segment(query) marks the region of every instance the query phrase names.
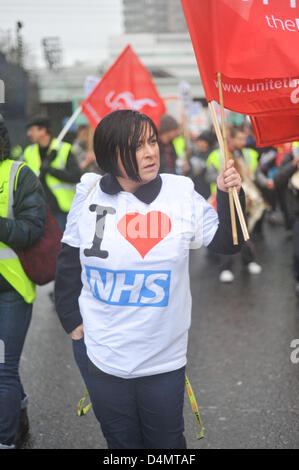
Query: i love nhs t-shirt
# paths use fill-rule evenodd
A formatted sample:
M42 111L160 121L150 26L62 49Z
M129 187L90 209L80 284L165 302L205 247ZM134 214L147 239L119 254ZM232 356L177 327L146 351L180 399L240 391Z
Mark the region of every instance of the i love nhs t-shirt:
M106 373L125 378L153 375L178 369L186 364L187 341L191 318L191 298L189 282L189 249L209 245L218 227L218 216L214 209L195 191L191 179L182 176L163 174L160 194L148 205L131 193L122 191L112 195L104 193L98 182L89 194L90 189L99 176L95 174L86 174L81 179L68 218L62 242L80 249L83 287L79 299L79 304L84 326L84 339L90 360L100 369Z

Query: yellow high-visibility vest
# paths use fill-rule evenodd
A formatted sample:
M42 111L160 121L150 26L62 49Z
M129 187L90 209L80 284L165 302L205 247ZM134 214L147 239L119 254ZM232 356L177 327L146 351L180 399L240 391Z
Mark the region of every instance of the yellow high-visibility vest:
M0 241L0 273L6 280L24 299L28 303L33 303L36 297L35 285L28 277L25 273L18 257L14 250L4 243ZM0 216L6 218L14 218L12 207L13 205L13 192L17 185L17 181L19 170L24 164L8 159L0 162Z
M75 193L75 185L64 182L49 174L46 174L45 181L48 187L55 197L59 207L64 212L69 212ZM34 144L27 147L24 152L24 160L35 174L38 176L40 171L41 161L38 144ZM56 157L51 163L51 167L57 169L65 169L69 152L71 148L71 144L62 141L58 148ZM49 147L48 154L50 153L56 143L56 139L52 139Z
M186 154L186 141L184 137L183 136L179 136L175 138L174 138L172 142L174 146L178 158L185 158Z
M245 162L251 169L253 173L255 173L258 165L258 153L256 150L249 148L242 148L242 152ZM216 169L219 174L223 164L223 157L220 149L214 149L209 155L207 159L206 166L208 167L213 165ZM211 195L215 193L217 188L217 183L211 183L210 186Z

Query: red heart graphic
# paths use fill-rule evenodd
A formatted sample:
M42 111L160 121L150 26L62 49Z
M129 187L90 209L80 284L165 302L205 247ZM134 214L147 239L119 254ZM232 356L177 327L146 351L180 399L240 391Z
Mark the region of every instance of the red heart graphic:
M170 218L166 214L159 211L152 211L144 215L139 213L129 213L122 217L117 226L120 233L127 241L133 245L143 258L150 250L167 236L171 229L171 223Z

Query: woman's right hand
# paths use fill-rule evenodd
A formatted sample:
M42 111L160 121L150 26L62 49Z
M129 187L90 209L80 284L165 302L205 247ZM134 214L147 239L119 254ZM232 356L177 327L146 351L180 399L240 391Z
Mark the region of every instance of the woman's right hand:
M80 340L84 335L84 333L83 324L80 325L70 333L72 339L75 340Z

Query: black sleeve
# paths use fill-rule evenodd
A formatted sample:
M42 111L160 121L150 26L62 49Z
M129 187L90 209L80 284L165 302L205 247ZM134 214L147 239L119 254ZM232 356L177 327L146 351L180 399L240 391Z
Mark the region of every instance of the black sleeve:
M78 165L72 150L70 150L68 156L66 165L65 169L57 169L50 167L47 168L47 172L58 179L67 183L75 184L79 182L82 175L82 173Z
M25 166L20 169L18 178L17 187L14 193L14 206L13 204L14 219L0 217L0 240L13 248L21 249L30 247L38 240L43 233L46 215L46 206L45 195L39 180L29 167Z
M79 248L72 247L66 244L62 244L62 249L57 259L55 285L55 296L56 310L61 323L64 329L67 333L71 332L82 323L82 319L79 308L78 299L82 289L81 274L81 265L79 255Z
M234 245L233 243L229 202L229 194L218 189L217 190L217 209L219 220L219 225L214 237L210 244L208 246L209 249L216 253L223 254L234 254L240 251L242 246L244 242L244 238L242 232L239 220L236 211L236 220L238 240L238 245ZM246 207L244 190L241 188L239 195L239 197L243 213L245 219L245 207Z

